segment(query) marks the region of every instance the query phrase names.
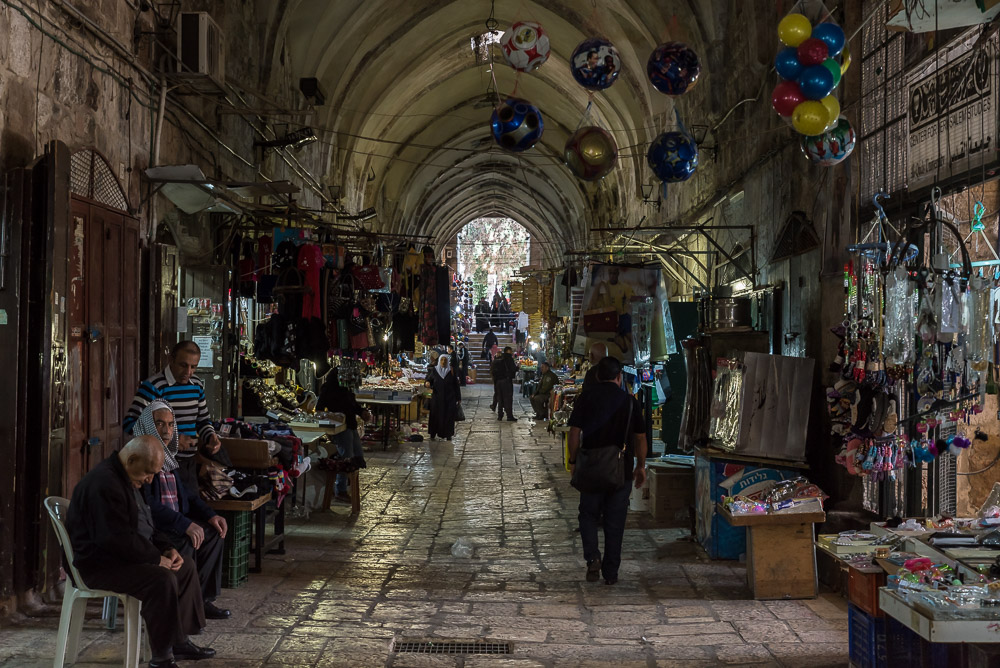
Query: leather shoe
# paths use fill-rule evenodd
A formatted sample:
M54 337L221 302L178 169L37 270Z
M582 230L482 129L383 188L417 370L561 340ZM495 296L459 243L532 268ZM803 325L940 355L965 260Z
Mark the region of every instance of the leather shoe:
M197 660L208 659L214 657L216 653L214 649L205 647L205 648L197 646L189 640L189 641L181 645L177 645L173 647L174 660Z
M167 660L156 662L158 661L149 661L149 668L179 668L178 664L176 663L174 659L167 659Z
M204 604L204 610L206 619L210 619L217 620L230 618L231 614L230 610L218 608L213 602L206 601Z

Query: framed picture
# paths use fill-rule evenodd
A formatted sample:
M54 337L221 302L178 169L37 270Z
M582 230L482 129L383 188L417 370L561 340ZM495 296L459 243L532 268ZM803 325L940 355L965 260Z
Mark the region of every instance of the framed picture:
M449 259L453 257L453 250L449 248L450 249L446 249L446 258L450 258Z

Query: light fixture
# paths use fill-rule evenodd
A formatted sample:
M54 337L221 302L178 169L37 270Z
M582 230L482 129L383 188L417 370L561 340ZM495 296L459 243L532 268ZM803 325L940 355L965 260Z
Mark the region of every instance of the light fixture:
M654 187L655 187L653 183L645 183L641 185L642 196L643 196L643 204L654 205L659 210L661 206L661 199L658 194L656 201L651 199Z
M341 197L341 185L329 185L328 190L330 199L334 204L338 204Z

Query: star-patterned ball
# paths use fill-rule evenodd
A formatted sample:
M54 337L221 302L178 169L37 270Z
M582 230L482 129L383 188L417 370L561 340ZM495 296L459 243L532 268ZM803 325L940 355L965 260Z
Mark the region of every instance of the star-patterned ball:
M603 178L614 168L617 160L617 146L612 136L602 128L595 126L585 126L576 131L567 141L564 150L564 160L575 176L586 181L594 181Z
M668 42L658 46L651 54L647 63L647 75L654 87L659 91L669 95L676 96L684 94L694 86L700 74L700 64L697 54L686 44L679 42Z
M548 59L550 52L550 44L548 36L538 23L527 21L517 21L501 37L500 44L505 60L514 69L523 72L528 72L538 68Z
M685 181L693 175L698 165L698 148L692 137L686 133L675 131L661 133L652 143L647 152L647 162L654 173L662 182L673 183Z
M491 118L491 132L494 139L501 148L513 152L520 152L531 148L542 136L544 129L544 122L539 109L523 99L515 98L509 98L494 109Z

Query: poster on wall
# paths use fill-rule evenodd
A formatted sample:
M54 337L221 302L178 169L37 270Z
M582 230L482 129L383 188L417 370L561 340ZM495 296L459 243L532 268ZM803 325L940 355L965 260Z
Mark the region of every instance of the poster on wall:
M639 267L623 265L594 265L591 269L589 282L584 286L583 305L577 327L573 350L574 354L585 355L592 344L599 342L607 343L609 354L628 364L637 364L636 341L633 327L648 328L650 350L638 350L638 363L642 364L650 359L662 359L677 352L669 309L667 280L658 267ZM651 313L641 306L651 299ZM643 322L635 322L638 314ZM644 339L644 332L640 332L640 341ZM634 304L641 305L636 311Z
M997 152L997 34L979 43L980 32L975 30L950 45L912 70L908 76L908 95L907 188L911 191L932 185L937 181L960 175L996 161Z

